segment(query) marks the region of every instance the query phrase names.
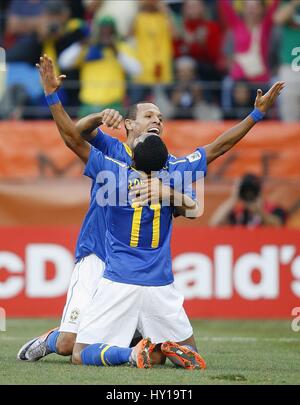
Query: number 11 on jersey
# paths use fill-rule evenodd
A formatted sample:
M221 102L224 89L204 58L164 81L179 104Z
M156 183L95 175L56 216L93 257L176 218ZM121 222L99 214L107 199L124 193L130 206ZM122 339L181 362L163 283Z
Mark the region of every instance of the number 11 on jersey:
M153 217L152 228L152 237L151 248L156 248L159 246L160 234L160 224L161 204L152 204L149 208L154 211ZM134 207L134 211L133 216L131 232L130 245L132 247L137 247L139 243L140 230L143 208L145 207Z

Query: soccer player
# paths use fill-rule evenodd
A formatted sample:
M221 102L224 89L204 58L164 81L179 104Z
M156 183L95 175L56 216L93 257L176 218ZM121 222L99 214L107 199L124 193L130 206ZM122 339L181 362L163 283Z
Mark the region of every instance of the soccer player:
M115 178L112 189L108 191L112 204L107 206L106 265L103 278L98 284L98 289L81 321L73 355L73 363L89 365L95 364L94 359L100 357L98 338L115 346L128 346L136 329L145 337L149 335L154 343L167 345L169 340L177 342L191 352L194 351L190 366L205 368L205 363L196 351L192 328L183 308L183 298L174 287L171 261L170 243L173 207L169 205L153 204L142 207L131 204L128 194L132 184L141 182L141 172L148 174L162 170L166 163L168 155L167 148L158 135L143 134L135 140L133 150L133 160L131 166L107 157L84 142L79 147L75 139L80 137L74 133L74 146L72 150L86 163L85 174L93 179L98 179L98 203L101 203L102 173L113 173ZM182 159L172 162L166 173L172 173L178 170L182 173L189 171L206 173L206 159L204 151L200 149L193 159ZM51 110L56 122L62 122L59 112L60 107L52 106ZM187 207L195 205L190 200ZM165 175L161 171L160 176Z
M113 283L106 284L106 279L100 281L96 292L80 323L81 334L86 330L89 337L81 335L81 339L89 341L83 343L95 343L92 352L90 347L84 349L79 358L86 364L95 364L95 358L100 358L101 342L107 342L116 346L128 346L136 329L141 330L144 337L151 331L151 335L156 343L162 343L169 339L184 344L190 344L195 349L195 343L192 333L192 328L183 308L183 297L174 288L171 264L170 245L171 226L173 207L158 204L145 207L132 207L128 200L128 184L138 183L141 171L149 174L153 171L160 171L167 162L168 152L166 147L159 136L147 133L136 139L133 146L133 162L131 166L106 156L82 139L75 126L65 112L56 95L50 94L47 98L55 121L65 143L87 164L85 174L96 180L99 173L104 171L115 174L117 187L107 191L116 201L116 205L107 205L106 262L105 274ZM168 171L176 171L178 164L183 172L193 169L193 171L206 171L206 159L204 150L200 150L190 158L179 160L170 167ZM200 355L195 352L189 366L204 368L205 364ZM98 199L102 184L96 183ZM95 314L103 314L96 322L92 319ZM47 68L42 63L42 78ZM115 314L111 309L115 307L121 310ZM141 301L144 301L144 309L140 309ZM100 334L98 329L98 324L103 326ZM125 201L121 197L125 192ZM78 362L74 353L74 362ZM187 210L192 206L188 203ZM127 267L124 273L124 263ZM140 293L145 293L144 299ZM101 305L97 302L101 299ZM184 348L191 351L189 347ZM93 325L97 326L94 330Z
M173 296L169 288L172 278L170 259L168 235L170 231L171 214L169 209L166 213L165 227L154 226L154 221L163 220L163 208L145 206L145 217L142 213L142 207L134 208L126 200L127 206L108 207L107 256L105 276L100 282L99 286L91 305L83 319L77 340L80 343L75 345L73 357L75 363L91 364L84 354L87 349L80 344L90 343L94 344L97 351L97 338L101 337L102 341L119 342L128 345L136 326L143 331L143 335L152 335L157 343L162 343L165 338L171 336L183 336L191 328L187 318L182 319L181 329L178 325L185 314L181 305L175 302L179 297ZM67 129L62 127L62 121L66 118L61 112L62 108L57 99L50 108L65 143L87 164L86 174L95 179L100 171L104 169L110 170L119 176L120 167L125 171L135 170L106 157L83 141L65 119ZM155 167L156 159L160 159L159 151L163 157L163 143L158 137L145 135L135 140L133 153L135 169L148 173L152 170L159 170L167 159L167 150L164 157ZM140 239L140 229L152 222L153 230L145 233L145 239L152 234L151 248L157 251L149 249L149 240L145 242ZM206 171L206 151L202 148L198 153L200 158L193 160L199 170L202 166ZM183 158L183 171L191 169L192 161ZM249 119L254 122L261 117L260 111L255 110ZM132 223L130 239L128 241L128 219ZM193 337L181 340L180 344L190 344ZM125 330L116 329L126 320L126 326ZM159 306L155 305L151 297L155 293ZM123 265L128 263L128 269L124 276ZM160 241L160 232L163 228L165 233ZM175 309L177 324L172 317ZM124 226L121 225L121 217L125 218ZM163 295L158 287L165 287ZM164 296L168 297L168 301L164 303ZM137 288L145 285L149 288ZM136 304L141 300L140 307ZM166 307L166 313L161 309ZM149 214L153 210L158 212ZM119 166L117 171L115 165ZM159 254L164 251L163 255Z
M106 238L107 254L106 266L104 276L98 284L98 288L89 308L81 321L80 327L73 353L74 364L101 365L94 360L100 358L98 339L117 345L128 346L137 327L144 336L149 334L156 343L162 343L162 351L166 349L172 352L172 342L164 342L164 340L180 340L178 344L191 351L196 355L195 344L190 348L190 344L193 339L191 327L183 309L181 300L172 283L173 279L169 249L172 213L169 207L153 206L146 206L143 214L143 208L130 205L126 195L126 204L122 205L119 200L115 205L107 208L107 222L108 230ZM135 140L133 151L133 163L131 167L107 157L83 141L71 125L67 128L67 119L64 130L62 123L64 117L62 108L57 99L55 104L51 106L51 111L66 144L86 163L85 174L95 179L103 170L113 172L117 179L116 184L120 183L121 170L126 174L139 176L134 171L139 170L149 174L153 170L160 171L167 159L167 152L163 143L157 136L146 134ZM196 159L196 168L206 170L206 160L205 151L201 149ZM182 171L193 169L190 159L182 159ZM201 369L205 364L198 357L197 361ZM174 164L174 168L180 169L180 164ZM141 229L147 229L142 238ZM119 193L114 191L112 196L116 197ZM133 181L140 179L136 176Z
M106 228L104 208L95 220L96 194L95 183L94 181L91 190L91 203L87 214L82 225L76 248L76 265L71 280L60 327L46 333L25 343L19 351L17 358L26 361L35 361L51 353L56 353L62 355L71 355L73 349L80 320L83 314L95 292L96 285L103 273L105 257L105 250L104 243ZM89 127L94 124L95 114L85 119L80 120L77 124L84 138L94 146L113 158L118 158L130 164L131 160L131 150L128 144L119 142L105 134L98 128L94 131ZM143 123L136 124L134 131L129 130L128 141L130 145L137 136L139 131L149 129L151 133L159 134L162 130L161 118L156 116L149 119L144 119ZM97 127L103 124L115 128L119 127L122 117L117 111L108 109L97 115ZM44 61L48 62L47 80L53 86L52 91L56 90L64 76L56 77L50 58L45 57ZM165 194L169 197L170 187L160 187L160 196ZM175 215L185 215L183 208L177 205ZM171 198L175 197L174 191L171 189ZM174 159L173 155L169 155L169 159Z
M102 133L97 127L103 123L111 124L115 118L116 127L121 122L115 112L107 111L106 114L95 114L84 119L78 122L78 126L83 135L87 136L92 143L94 142L96 147L105 148L111 152L115 150L122 154L123 152L123 157L118 158L122 160L130 159L130 155L131 151L128 147L128 145L132 147L132 143L138 133L142 129L158 134L162 133L163 126L160 112L157 106L150 103L142 103L134 106L130 109L129 115L125 121L125 125L128 135L127 146L122 144L118 140L110 138ZM264 97L259 90L255 105L259 109L252 116L247 118L239 124L219 137L216 141L205 147L208 163L229 149L236 143L250 130L257 120L261 119L264 112L271 106L283 87L283 83L276 83ZM66 352L63 354L69 354L74 341L75 333L66 332L59 334L51 333L49 336L55 344L52 344L53 351ZM78 318L76 310L70 313L70 318L75 325ZM145 188L141 190L141 198L149 198L148 192ZM55 78L52 91L56 90L55 86L59 87L60 81ZM77 279L74 277L78 287L78 281L84 277L77 275ZM57 350L57 346L60 349L67 348L64 350ZM79 274L83 274L84 268ZM73 292L73 286L69 291ZM93 266L97 268L97 263ZM81 247L79 243L79 248L79 252ZM95 285L92 281L90 284ZM89 251L88 254L93 252Z

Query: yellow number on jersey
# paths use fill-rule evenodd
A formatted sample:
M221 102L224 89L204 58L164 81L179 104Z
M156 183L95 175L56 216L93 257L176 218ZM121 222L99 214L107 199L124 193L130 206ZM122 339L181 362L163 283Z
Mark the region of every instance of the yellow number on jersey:
M141 223L142 213L143 207L133 207L134 209L132 224L130 243L130 247L137 247L139 242L140 229ZM157 248L159 244L160 236L160 222L161 204L151 204L150 209L154 211L152 231L152 239L151 248Z

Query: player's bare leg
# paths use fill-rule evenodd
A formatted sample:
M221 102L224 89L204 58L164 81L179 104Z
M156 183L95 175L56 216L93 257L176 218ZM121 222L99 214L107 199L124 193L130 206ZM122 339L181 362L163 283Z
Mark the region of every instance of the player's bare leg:
M69 332L60 332L59 336L57 340L56 347L57 350L56 353L63 356L67 356L72 355L74 346L76 341L76 338L77 334Z
M75 343L73 349L72 356L71 360L72 364L77 365L82 365L81 353L83 349L87 347L88 346L87 344Z

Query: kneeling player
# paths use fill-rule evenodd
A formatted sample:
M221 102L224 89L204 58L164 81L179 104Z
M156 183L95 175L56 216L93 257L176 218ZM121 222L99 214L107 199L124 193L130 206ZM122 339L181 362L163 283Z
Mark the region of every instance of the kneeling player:
M95 180L100 172L110 172L115 175L117 188L113 193L117 200L116 206L108 206L106 215L108 229L106 237L107 257L104 278L99 282L97 291L81 322L76 344L73 353L73 362L77 364L94 364L94 357L99 358L99 340L117 346L128 346L136 329L144 336L150 336L154 343L164 343L161 348L175 357L178 353L178 347L165 341L175 341L179 344L192 346L183 349L187 356L192 354L192 359L187 367L204 368L206 363L196 352L192 328L183 308L183 296L176 291L171 266L170 242L173 208L169 206L153 205L142 207L133 207L128 201L128 177L133 184L139 181L141 171L149 174L153 171L159 171L165 166L168 154L166 146L158 136L147 134L140 136L136 143L133 153L134 166L129 167L125 164L107 157L83 141L77 133L70 130L68 143L73 145L73 150L87 163L85 174ZM197 160L182 159L172 165L172 170L199 172L206 172L205 150L198 150ZM61 105L56 105L51 107L54 118L59 121L61 129ZM126 200L119 201L120 196L124 196L124 190L119 190L121 183L125 188ZM120 180L127 179L126 184ZM62 136L67 136L63 131Z

